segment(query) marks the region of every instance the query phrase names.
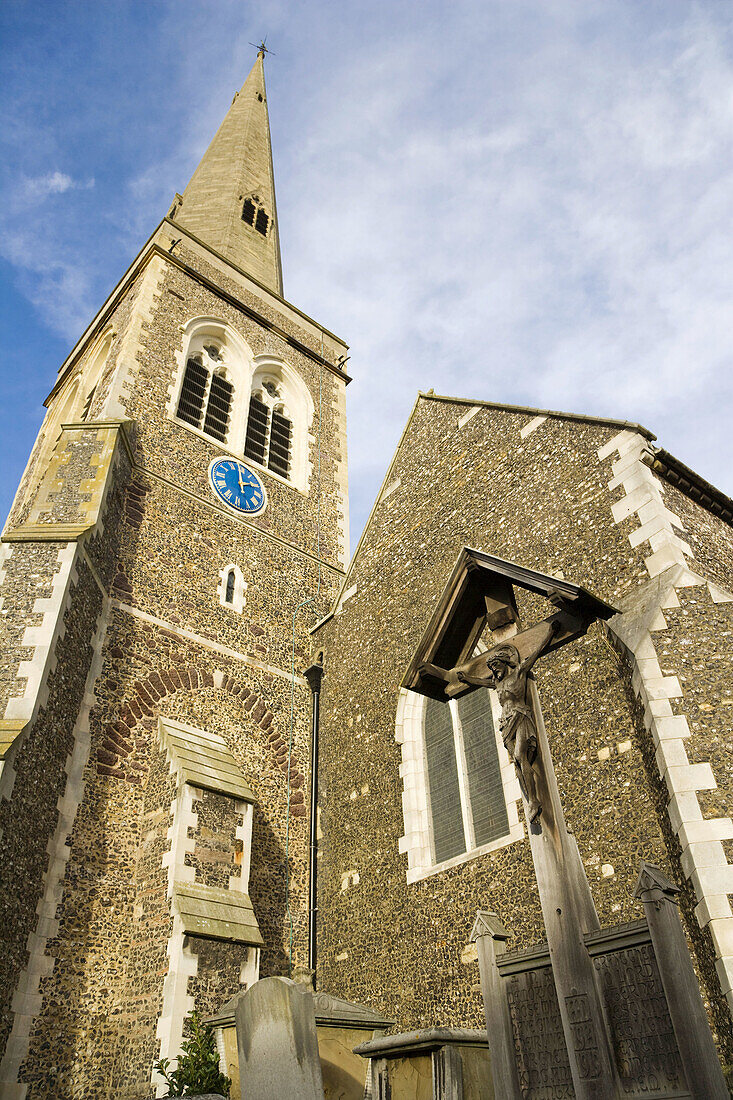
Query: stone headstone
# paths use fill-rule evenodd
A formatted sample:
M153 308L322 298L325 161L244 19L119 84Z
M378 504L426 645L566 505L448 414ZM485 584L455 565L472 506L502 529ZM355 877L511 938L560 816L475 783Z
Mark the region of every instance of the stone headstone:
M241 1093L243 1097L255 1097L259 1100L283 1100L286 1096L305 1100L325 1100L319 1055L313 995L309 987L279 976L259 980L239 998L236 1007L236 1023Z

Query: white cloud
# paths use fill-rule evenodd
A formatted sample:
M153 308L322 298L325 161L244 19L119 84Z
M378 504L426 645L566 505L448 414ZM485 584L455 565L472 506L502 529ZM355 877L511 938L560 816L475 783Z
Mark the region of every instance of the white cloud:
M23 209L6 235L5 256L22 271L26 292L55 327L76 336L124 266L118 255L132 256L184 185L253 60L256 20L268 31L276 56L266 62L287 297L351 342L353 383L348 392L350 473L354 535L358 533L418 389L639 420L658 432L664 445L729 492L733 447L724 412L733 395L731 298L733 286L733 30L725 4L591 0L458 0L448 8L438 2L252 5L243 28L239 0L216 0L215 9L169 3L157 32L169 56L190 61L171 65L160 137L143 144L106 192L84 193L63 170L29 172ZM98 236L81 241L79 229L93 196L117 249L100 250ZM147 114L139 99L126 103L115 125L132 127Z
M59 171L33 177L21 177L17 190L11 193L11 201L16 205L23 205L36 204L53 195L59 195L71 190L88 190L94 187L94 179L83 181L75 181L71 176Z

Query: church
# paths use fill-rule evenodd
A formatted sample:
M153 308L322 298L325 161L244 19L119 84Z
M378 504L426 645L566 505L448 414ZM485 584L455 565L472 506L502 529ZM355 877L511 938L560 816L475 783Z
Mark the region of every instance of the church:
M641 915L632 891L641 860L650 860L680 887L680 914L722 1060L733 1063L733 756L733 502L657 444L653 431L634 423L420 392L358 546L349 562L345 343L284 298L262 50L195 172L60 368L1 542L3 716L0 722L0 845L4 872L0 993L0 1098L11 1100L92 1097L138 1100L165 1094L155 1061L176 1058L191 1011L214 1017L228 1000L260 979L312 966L318 988L371 1007L404 1031L428 1026L483 1027L477 951L469 937L477 908L498 913L515 949L532 949L544 936L520 783L501 737L497 693L488 687L438 708L406 683L406 671L464 547L591 590L617 613L538 665L536 679L562 800L598 915L603 925L628 925ZM528 595L522 613L535 616L537 599Z

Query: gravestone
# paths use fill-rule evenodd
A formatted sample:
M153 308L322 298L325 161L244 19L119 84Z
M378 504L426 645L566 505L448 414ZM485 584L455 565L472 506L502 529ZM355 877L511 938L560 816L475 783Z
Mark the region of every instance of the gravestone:
M241 1096L258 1100L284 1100L287 1096L304 1100L324 1100L324 1096L312 989L283 977L271 977L255 982L237 1002L236 1020Z

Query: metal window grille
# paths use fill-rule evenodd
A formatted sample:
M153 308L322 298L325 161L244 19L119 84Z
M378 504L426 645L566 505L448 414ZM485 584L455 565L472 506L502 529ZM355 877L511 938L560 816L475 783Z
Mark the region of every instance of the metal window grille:
M204 368L200 355L188 359L178 403L176 416L199 429L201 423L208 380L208 371Z
M246 434L244 452L246 456L264 465L267 448L269 421L270 414L268 406L254 393L251 398Z

